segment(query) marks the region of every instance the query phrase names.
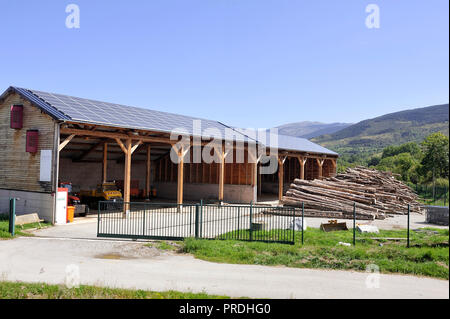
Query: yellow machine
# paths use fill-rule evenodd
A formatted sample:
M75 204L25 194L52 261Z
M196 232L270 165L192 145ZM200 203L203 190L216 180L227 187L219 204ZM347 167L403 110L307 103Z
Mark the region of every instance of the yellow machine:
M88 204L91 208L96 208L99 201L119 201L123 200L122 194L117 188L116 184L113 182L109 182L107 183L99 184L95 190L91 190L83 191L83 189L80 193L81 202L84 204Z

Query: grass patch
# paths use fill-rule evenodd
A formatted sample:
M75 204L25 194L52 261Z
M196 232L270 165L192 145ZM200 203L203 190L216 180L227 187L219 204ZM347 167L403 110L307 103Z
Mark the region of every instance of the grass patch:
M379 234L358 234L357 247L347 247L338 245L339 242L352 243L352 231L342 231L325 233L318 229L308 229L305 233L305 244L301 246L301 232L295 232L296 245L270 244L258 242L246 242L230 240L216 241L188 239L184 242L183 251L192 254L197 258L214 262L241 264L269 265L273 266L280 265L291 267L365 271L368 265L375 264L379 266L382 273L397 273L427 276L449 280L449 250L448 246L449 230L434 229L428 228L418 232L411 231L411 248L406 248L406 240L398 241L387 240L387 238L406 238L406 230L381 230ZM371 238L379 236L383 239L377 240Z
M446 199L435 199L437 200L429 199L419 199L419 203L420 202L425 205L430 206L439 206L448 207L449 205L449 201Z
M25 231L31 229L38 229L45 228L51 226L51 224L45 222L28 224L21 226L15 226L15 236L13 237L9 232L9 217L10 216L2 214L4 215L0 215L0 240L3 239L13 239L13 238L23 236L31 236L33 235Z
M0 282L0 299L230 299L226 296L221 296L211 295L204 293L186 293L174 291L158 292L139 290L116 289L95 287L91 286L81 286L77 288L70 289L61 285L34 284L26 283Z
M181 251L183 247L182 242L162 241L157 241L159 242L155 242L144 245L148 247L153 247L159 249L159 250L170 251Z

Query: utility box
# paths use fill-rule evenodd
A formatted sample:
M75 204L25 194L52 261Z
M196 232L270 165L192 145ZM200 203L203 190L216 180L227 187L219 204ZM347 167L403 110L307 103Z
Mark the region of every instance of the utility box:
M23 127L23 105L12 105L10 111L10 127L13 129L22 129Z

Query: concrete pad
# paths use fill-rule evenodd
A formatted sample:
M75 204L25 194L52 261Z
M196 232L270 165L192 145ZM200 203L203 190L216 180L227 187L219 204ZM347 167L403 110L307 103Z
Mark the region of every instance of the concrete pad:
M0 241L0 279L6 281L41 282L52 284L64 284L67 274L67 269L78 267L82 284L108 287L160 291L173 290L185 292L202 292L236 297L300 299L317 298L343 298L347 299L372 298L394 299L401 298L423 299L428 298L449 298L449 282L444 280L398 275L383 275L358 272L316 270L250 265L241 265L219 264L197 260L187 255L173 255L144 246L140 243L70 239L38 238L22 238L6 241Z

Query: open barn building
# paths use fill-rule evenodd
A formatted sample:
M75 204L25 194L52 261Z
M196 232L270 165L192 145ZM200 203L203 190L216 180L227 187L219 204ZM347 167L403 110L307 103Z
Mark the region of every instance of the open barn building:
M242 130L233 128L217 121L201 119L163 112L14 87L10 87L0 96L0 212L8 212L8 197L18 197L17 212L23 214L38 213L40 217L50 222L55 223L56 195L61 182L70 183L79 190L90 190L105 182L115 182L121 190L124 202L144 200L157 201L176 201L179 205L186 201L218 201L228 203L250 203L272 194L278 200L294 179L316 179L335 175L338 154L304 139L280 135L262 140L257 136L251 136ZM262 146L276 150L277 169L271 174L260 174L265 158L270 158L271 153L261 155L249 151ZM219 140L223 147L221 152L213 153L214 161L195 160L194 146L198 146L201 151L214 139ZM170 137L174 133L182 133L189 138L184 147L174 147L179 141ZM239 162L236 157L237 150L242 151L243 157ZM233 138L228 140L226 132L232 132ZM201 124L201 130L196 130L195 123ZM233 152L225 152L228 146ZM173 151L177 157L173 161Z

